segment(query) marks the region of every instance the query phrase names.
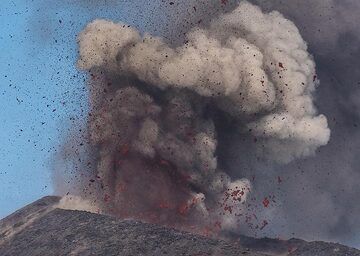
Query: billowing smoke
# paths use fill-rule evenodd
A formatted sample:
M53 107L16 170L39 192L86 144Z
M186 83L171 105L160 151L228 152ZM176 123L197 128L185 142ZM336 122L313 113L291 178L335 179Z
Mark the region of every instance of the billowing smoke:
M314 155L318 148L328 143L330 135L326 117L318 113L313 102L313 94L318 84L314 61L295 25L276 11L264 13L257 7L243 0L233 11L214 18L203 26L195 26L184 35L185 41L181 44L172 44L161 38L147 34L143 34L128 25L105 20L94 20L79 34L79 68L89 71L90 107L88 126L88 134L94 165L93 187L85 193L97 202L102 211L124 218L134 218L188 229L193 227L197 230L207 227L218 228L235 228L250 219L248 210L251 193L251 181L241 177L243 169L234 167L228 168L224 147L232 148L240 142L249 146L244 157L251 156L268 163L286 164L295 159ZM268 221L260 219L258 228L263 229ZM264 198L263 204L266 208L273 198Z

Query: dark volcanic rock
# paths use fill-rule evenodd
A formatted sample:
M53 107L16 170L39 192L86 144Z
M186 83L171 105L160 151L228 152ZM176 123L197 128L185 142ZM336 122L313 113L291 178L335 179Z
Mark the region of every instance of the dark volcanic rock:
M55 197L47 197L26 207L4 219L0 223L0 234L4 234L0 239L0 256L14 255L19 256L24 255L28 256L37 255L160 255L205 255L237 255L260 256L264 254L252 252L236 243L228 243L224 241L211 239L150 224L133 221L121 221L109 216L79 211L62 210L54 207L60 199Z
M356 255L356 256L360 255L360 251L355 249L351 248L338 244L333 243L317 242L307 242L298 247L297 250L290 254L289 256L330 256L334 255L341 256L352 256Z
M0 256L14 255L19 256L24 255L28 256L37 255L170 255L195 255L199 256L212 255L244 255L253 256L270 255L255 251L271 251L273 255L288 255L287 250L290 245L299 248L289 255L296 256L305 256L360 255L358 251L341 245L319 242L308 243L302 240L282 241L271 239L257 239L241 237L238 243L212 239L155 225L132 221L122 221L109 216L90 213L86 212L57 209L58 197L46 197L20 210L0 221ZM279 253L274 254L275 250ZM277 248L272 250L268 248Z
M171 230L153 225L130 221L118 221L108 216L102 216L85 212L55 209L33 223L32 227L17 234L4 249L0 249L0 255L211 255L215 254L230 255L237 255L242 252L251 255L257 255L248 253L242 248L219 241Z
M31 204L26 206L10 215L4 219L0 220L0 248L2 248L2 244L6 241L10 239L13 235L17 233L31 225L36 219L40 218L49 212L53 210L55 205L59 202L60 198L53 196L47 196Z

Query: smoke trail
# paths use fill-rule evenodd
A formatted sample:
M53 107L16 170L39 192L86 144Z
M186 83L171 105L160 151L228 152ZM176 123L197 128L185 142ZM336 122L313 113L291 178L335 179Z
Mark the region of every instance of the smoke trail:
M131 217L184 228L196 225L198 229L212 225L218 228L234 228L246 220L245 203L252 186L247 179L232 179L234 175L220 165L222 153L217 147L219 140L230 130L246 140L252 140L255 146L254 152L247 152L261 158L280 163L288 163L294 159L313 155L316 149L328 143L330 133L325 116L318 115L313 103L313 93L318 83L314 61L294 24L277 12L264 13L257 7L247 2L242 2L233 11L213 19L204 27L194 26L186 35L184 44L176 46L166 43L162 38L140 33L129 25L103 20L92 21L79 35L80 54L78 64L79 68L90 71L91 109L88 126L89 142L95 156L95 179L90 181L97 187L92 192L103 211L122 217Z

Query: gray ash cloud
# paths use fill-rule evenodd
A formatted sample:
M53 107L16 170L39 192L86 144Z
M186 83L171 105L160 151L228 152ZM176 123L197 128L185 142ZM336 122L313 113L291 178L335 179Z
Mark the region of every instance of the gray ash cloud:
M88 134L95 179L92 190L86 189L85 193L107 211L125 217L132 217L168 224L209 226L219 222L223 228L231 227L251 235L298 236L310 239L322 239L348 241L354 238L359 229L357 217L360 210L355 202L358 194L356 182L358 176L356 156L358 113L357 89L359 72L355 67L358 60L356 14L358 3L350 1L260 1L251 1L261 6L263 11L246 2L229 1L226 5L215 2L177 1L171 7L163 3L158 6L166 11L157 19L165 20L160 37L141 33L125 24L104 20L94 20L79 35L80 56L78 66L92 73L89 77L91 109L88 127ZM230 191L241 192L241 200L226 198Z
M227 168L222 168L217 164L227 160L217 146L219 138L229 131L245 138L250 138L256 143L247 154L255 155L271 162L285 163L314 154L316 149L327 144L330 134L325 116L319 115L313 104L313 93L318 83L313 59L295 25L277 12L263 13L258 7L242 1L233 11L213 19L205 27L196 26L186 33L186 42L181 45L168 44L163 38L141 33L128 25L105 20L94 20L79 34L79 68L90 71L90 116L88 124L89 143L94 155L95 172L98 189L92 193L103 211L123 217L138 218L183 227L196 226L201 228L216 224L219 229L233 228L243 223L248 216L241 217L247 209L246 200L251 190L250 180L241 178L241 169L236 178L229 174Z

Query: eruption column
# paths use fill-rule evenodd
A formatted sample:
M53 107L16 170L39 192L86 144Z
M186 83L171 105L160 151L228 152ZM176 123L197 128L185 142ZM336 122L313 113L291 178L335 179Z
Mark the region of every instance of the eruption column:
M212 225L221 228L231 228L240 216L251 188L250 182L245 179L232 179L219 164L217 145L224 126L230 127L246 138L253 138L256 143L256 153L272 161L286 163L296 158L310 156L319 147L327 144L330 134L325 116L317 114L312 96L317 84L315 65L306 45L294 24L277 12L264 13L257 7L243 0L236 9L213 20L205 27L195 27L186 34L186 43L176 46L169 44L161 38L146 34L142 35L135 29L127 25L104 20L94 20L79 35L80 53L78 67L91 73L91 111L88 125L89 139L96 161L96 174L101 188L95 193L103 211L122 217L130 217L180 227L190 227L195 226L199 229Z

